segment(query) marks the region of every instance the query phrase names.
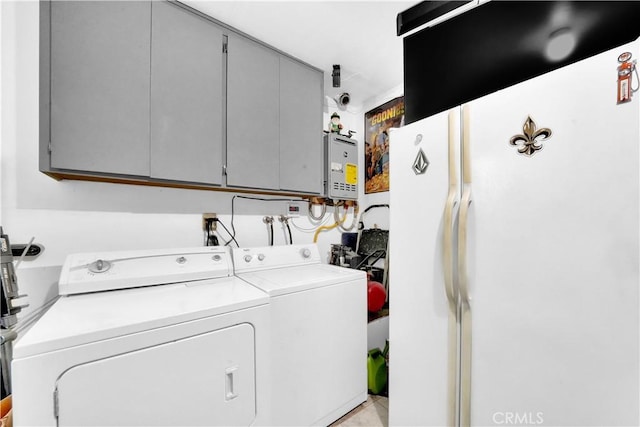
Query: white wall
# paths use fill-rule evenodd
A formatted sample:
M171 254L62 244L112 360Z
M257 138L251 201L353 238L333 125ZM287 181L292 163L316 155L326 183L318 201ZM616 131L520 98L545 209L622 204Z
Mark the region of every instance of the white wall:
M360 123L359 135L364 135L364 114L369 111L393 99L403 95L404 88L402 84L385 93L371 98L364 102ZM379 209L373 209L367 213L363 219L366 228L371 228L375 225L383 229L389 229L389 209L377 208ZM372 193L365 195L363 189L360 198L362 211L369 206L377 204L389 204L389 192ZM364 147L363 136L360 142L360 152L363 153ZM402 68L402 63L397 65Z
M204 243L200 217L203 212L216 212L230 230L233 193L216 192L77 181L56 181L38 171L38 127L39 9L38 1L15 1L1 0L0 4L1 28L0 32L2 69L1 79L0 202L0 222L13 243L27 243L32 237L46 248L36 260L22 263L18 272L19 288L31 296L32 310L52 295L51 287L55 285L59 268L68 253L78 252L200 246ZM263 215L278 215L285 212L285 202L264 202L236 199L234 223L237 233L236 238L241 246L263 246L269 244L266 226L262 221ZM313 241L313 231L319 225L305 216L292 220L300 229L292 228L294 244ZM340 234L336 229L320 234L318 241L321 252L328 256L330 244L340 242ZM274 225L275 244L284 244L286 240L285 230L277 220ZM354 116L348 112L342 120L355 122ZM327 214L326 223L333 224L333 217Z

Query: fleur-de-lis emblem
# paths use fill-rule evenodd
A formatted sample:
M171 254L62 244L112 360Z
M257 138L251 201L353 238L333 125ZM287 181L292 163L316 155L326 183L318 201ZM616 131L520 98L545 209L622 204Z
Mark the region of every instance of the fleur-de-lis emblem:
M510 140L510 145L519 146L518 152L525 155L530 156L543 148L540 141L536 140L540 137L544 140L550 137L552 133L550 129L546 128L536 129L536 125L529 115L523 127L523 134L514 135Z

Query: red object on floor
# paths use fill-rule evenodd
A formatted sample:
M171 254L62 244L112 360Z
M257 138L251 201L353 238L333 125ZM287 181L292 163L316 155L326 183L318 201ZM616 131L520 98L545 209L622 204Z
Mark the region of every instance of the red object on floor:
M372 280L368 280L367 286L368 290L367 303L368 301L368 310L371 312L376 312L380 310L383 306L386 300L386 292L383 285L380 283Z

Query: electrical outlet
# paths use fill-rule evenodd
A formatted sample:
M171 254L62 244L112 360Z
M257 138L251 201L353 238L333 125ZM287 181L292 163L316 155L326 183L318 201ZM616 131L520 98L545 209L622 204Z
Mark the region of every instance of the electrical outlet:
M203 213L202 218L202 227L203 231L207 231L207 219L210 219L217 218L217 215L214 213ZM214 221L212 225L212 230L215 231L217 227L217 221Z

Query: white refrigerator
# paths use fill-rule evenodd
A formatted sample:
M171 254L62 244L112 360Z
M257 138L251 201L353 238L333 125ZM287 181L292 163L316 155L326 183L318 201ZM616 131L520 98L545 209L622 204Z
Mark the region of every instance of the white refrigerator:
M619 55L629 51L635 60L640 57L638 40L392 131L390 138L390 353L389 380L390 426L504 425L589 426L640 425L639 309L640 91L629 102L617 103L617 71Z

